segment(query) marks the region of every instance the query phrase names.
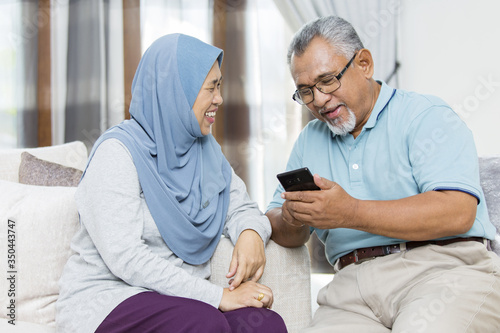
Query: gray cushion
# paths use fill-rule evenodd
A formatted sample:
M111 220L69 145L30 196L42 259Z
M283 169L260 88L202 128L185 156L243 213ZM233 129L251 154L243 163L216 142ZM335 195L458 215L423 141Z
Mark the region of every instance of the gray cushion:
M480 176L481 184L484 193L490 219L493 224L497 229L497 233L496 240L492 243L492 247L495 252L500 255L500 238L499 234L500 226L500 156L479 157Z
M19 183L28 185L51 186L67 186L72 187L77 186L81 177L83 172L80 170L37 158L27 152L23 152L21 155L21 163L19 169Z

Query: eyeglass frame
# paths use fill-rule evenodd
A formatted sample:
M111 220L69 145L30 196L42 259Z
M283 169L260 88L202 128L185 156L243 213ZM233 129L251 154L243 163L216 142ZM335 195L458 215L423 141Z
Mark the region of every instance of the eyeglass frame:
M354 60L358 53L359 52L355 52L355 53L344 68L342 69L340 73L336 75L334 74L327 75L318 81L314 84L301 89L297 89L292 96L292 99L296 102L301 105L305 105L310 103L314 101L315 97L312 88L316 87L319 91L325 94L330 94L334 92L340 88L341 84L340 80L350 66ZM329 78L334 78L338 81L339 85L337 88L327 93L321 90L317 85L322 82L327 81L326 79L331 79ZM299 91L303 91L309 89L312 95L312 100L307 103L303 102L299 95Z

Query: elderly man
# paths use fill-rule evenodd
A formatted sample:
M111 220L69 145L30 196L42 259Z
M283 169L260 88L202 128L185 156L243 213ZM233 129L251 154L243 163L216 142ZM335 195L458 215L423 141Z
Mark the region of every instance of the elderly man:
M293 96L294 100L308 108L316 118L303 129L294 146L287 165L287 171L306 166L315 173L314 180L320 191L285 192L279 185L266 214L271 219L274 240L281 245L291 247L303 245L312 231L325 244L326 256L335 269L335 278L318 293L319 307L307 332L437 332L500 332L500 259L488 249L489 240L494 239L495 229L489 220L482 190L479 183L478 162L472 133L447 104L439 98L391 88L385 82L373 80L374 64L370 51L365 49L353 27L343 19L331 16L310 22L297 32L290 46L288 57L291 73L297 89Z

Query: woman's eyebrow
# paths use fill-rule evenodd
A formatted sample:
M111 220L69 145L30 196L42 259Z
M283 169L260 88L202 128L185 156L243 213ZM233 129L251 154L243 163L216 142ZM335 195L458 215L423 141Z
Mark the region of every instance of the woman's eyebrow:
M216 84L220 82L222 82L223 77L221 76L219 79L215 79L211 82L215 84Z

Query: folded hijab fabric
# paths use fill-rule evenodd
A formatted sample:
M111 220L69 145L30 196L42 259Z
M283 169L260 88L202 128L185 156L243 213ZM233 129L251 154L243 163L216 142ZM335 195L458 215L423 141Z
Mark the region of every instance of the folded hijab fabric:
M221 236L228 208L231 177L231 167L223 155L220 147L211 134L203 136L192 108L202 85L216 60L221 66L223 51L190 36L179 34L162 36L150 46L141 59L132 84L132 97L130 109L131 118L105 132L96 142L90 154L89 162L100 143L109 138L115 138L121 141L130 151L139 176L139 180L149 209L164 240L170 249L180 258L189 264L196 265L207 262L213 254Z

